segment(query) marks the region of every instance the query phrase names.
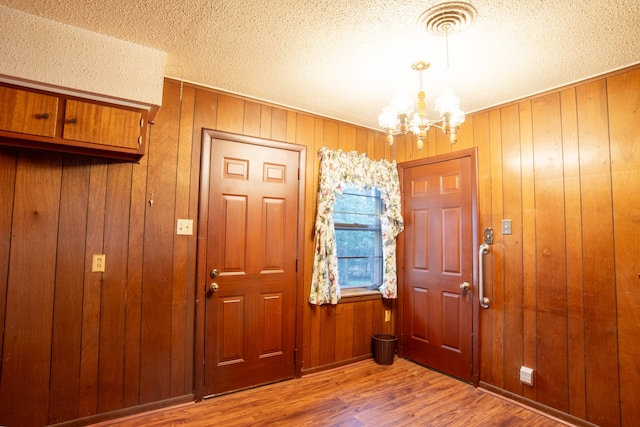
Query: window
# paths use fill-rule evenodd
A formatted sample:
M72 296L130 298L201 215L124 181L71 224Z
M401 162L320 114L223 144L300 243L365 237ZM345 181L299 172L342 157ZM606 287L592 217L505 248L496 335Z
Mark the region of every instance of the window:
M338 266L341 288L366 288L377 289L382 283L383 270L380 216L382 209L382 204L379 191L374 188L362 189L347 185L336 199L334 207L334 227L336 235Z
M383 160L374 161L356 151L346 152L332 150L322 146L318 152L320 160L316 219L314 228L315 248L309 303L317 305L338 303L341 297L340 287L347 285L356 287L376 286L383 298L393 299L397 297L396 253L396 237L404 228L401 212L401 196L396 163ZM354 188L375 188L367 192L353 191ZM338 239L344 243L338 251ZM344 266L339 268L339 255ZM341 212L335 218L334 209ZM365 247L374 249L364 251ZM342 235L337 237L337 231ZM365 210L359 209L368 206Z

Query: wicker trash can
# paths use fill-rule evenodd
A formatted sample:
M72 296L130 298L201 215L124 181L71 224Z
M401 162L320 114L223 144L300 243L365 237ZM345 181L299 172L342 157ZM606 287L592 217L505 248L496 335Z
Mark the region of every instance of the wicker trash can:
M377 364L384 365L391 365L393 362L395 350L395 346L397 339L396 335L384 334L375 334L372 339L374 360Z

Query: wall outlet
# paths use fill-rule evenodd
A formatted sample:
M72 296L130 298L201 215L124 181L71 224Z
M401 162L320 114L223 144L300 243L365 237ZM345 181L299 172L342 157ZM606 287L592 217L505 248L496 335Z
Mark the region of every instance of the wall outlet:
M92 268L92 272L105 272L106 255L104 254L95 254L93 255Z
M533 370L534 369L523 366L520 369L520 381L525 384L532 386L533 386Z
M177 222L177 234L180 235L193 235L193 220L191 219L178 219Z

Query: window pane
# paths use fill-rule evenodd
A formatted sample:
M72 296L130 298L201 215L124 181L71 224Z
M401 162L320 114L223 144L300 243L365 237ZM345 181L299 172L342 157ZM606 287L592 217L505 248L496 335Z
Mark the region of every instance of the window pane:
M341 287L350 287L369 286L377 284L375 280L376 276L375 271L375 261L370 258L339 258L338 265L338 269L340 273L340 283Z
M338 257L373 257L378 251L376 250L377 236L378 232L374 230L352 229L336 229L336 237L337 241Z
M342 287L380 286L382 278L382 261L379 234L379 230L355 229L336 229L336 233L338 253L338 269L340 276L340 282Z
M361 190L354 190L346 187L341 196L337 197L334 206L334 223L353 224L376 225L379 220L377 206L379 202L379 197L375 189Z

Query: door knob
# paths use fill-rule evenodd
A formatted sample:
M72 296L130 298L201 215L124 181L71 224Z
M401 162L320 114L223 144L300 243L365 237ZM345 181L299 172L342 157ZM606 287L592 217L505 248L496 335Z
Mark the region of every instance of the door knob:
M219 275L219 271L215 268L210 271L210 276L213 280L214 279Z
M212 293L214 293L219 290L219 285L217 283L213 282L209 285L209 291Z
M459 285L459 286L462 292L470 290L471 286L468 282L464 282Z

